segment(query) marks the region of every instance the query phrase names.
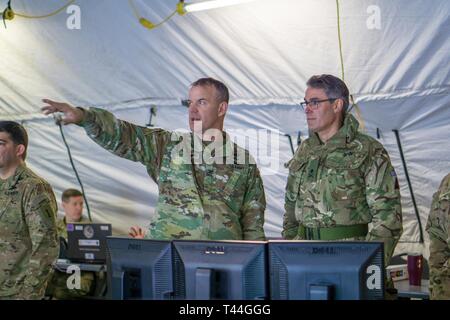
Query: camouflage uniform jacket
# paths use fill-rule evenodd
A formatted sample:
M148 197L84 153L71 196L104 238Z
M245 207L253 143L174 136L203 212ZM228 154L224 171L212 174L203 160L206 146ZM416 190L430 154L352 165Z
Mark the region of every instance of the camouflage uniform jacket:
M193 161L192 148L186 161L186 153L182 157L180 150L191 147L190 141L193 141L193 133L184 134L157 129L149 129L116 119L111 113L100 109L92 108L85 112L85 119L82 124L88 135L97 143L112 153L133 161L138 161L145 165L150 176L159 186L159 197L155 214L151 220L147 238L158 239L261 240L265 239L263 230L265 203L263 184L257 166L251 163L248 152L226 139L236 152L245 153L247 161L242 164L237 163L229 164L208 163ZM223 149L224 156L233 157L229 147Z
M57 206L53 192L49 184L30 170L24 165L20 165L14 175L6 180L0 180L0 298L15 299L41 299L44 295L46 286L52 275L52 264L57 258L59 247L55 222Z
M292 160L287 163L289 170L285 199L285 214L283 220L283 237L289 239L301 239L298 234L299 227L303 226L311 228L326 228L339 226L362 225L371 223L372 227L365 237L349 237L344 239L375 241L385 241L385 265L388 263L402 232L402 221L400 197L397 178L386 151L380 143L368 136L358 132L358 121L348 113L341 128L325 145L321 142L317 134L313 134L309 139L305 140L297 150Z
M430 291L431 299L441 299L450 300L450 294L450 220L450 173L443 180L438 191L434 194L431 209L426 228L430 237L430 255L429 259L430 275Z

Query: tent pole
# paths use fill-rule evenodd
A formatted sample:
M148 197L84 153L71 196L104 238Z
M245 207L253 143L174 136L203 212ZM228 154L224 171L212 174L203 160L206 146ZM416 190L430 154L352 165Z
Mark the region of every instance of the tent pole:
M419 213L416 202L409 175L402 147L398 130L395 129L391 131L393 131L396 137L397 144L399 149L400 155L402 162L406 178L410 192L416 217L418 221L419 225L420 237L420 243L424 243L423 231Z
M290 145L292 153L293 155L295 152L293 145L292 139L290 135L291 134L285 134L286 138L287 136L290 144Z
M286 138L287 136L290 144L291 150L293 155L295 154L295 150L293 146L293 143L292 138L290 134L285 134ZM299 147L302 142L301 139L301 131L299 131L297 137L297 148Z

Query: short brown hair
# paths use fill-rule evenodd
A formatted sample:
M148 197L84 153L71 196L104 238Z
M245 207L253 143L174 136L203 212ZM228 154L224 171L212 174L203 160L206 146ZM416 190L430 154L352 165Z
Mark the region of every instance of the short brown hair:
M217 90L218 94L217 98L219 102L223 102L224 101L228 103L229 101L229 93L228 89L225 84L218 80L209 77L207 78L201 78L197 80L191 84L191 87L200 86L212 86Z
M76 189L67 189L63 192L62 197L62 201L67 203L71 197L76 197L84 195L78 190Z
M0 132L5 132L9 134L14 144L17 145L21 144L25 146L25 150L22 155L22 160L25 160L27 155L28 141L28 136L26 131L24 127L20 124L16 122L12 121L0 121Z

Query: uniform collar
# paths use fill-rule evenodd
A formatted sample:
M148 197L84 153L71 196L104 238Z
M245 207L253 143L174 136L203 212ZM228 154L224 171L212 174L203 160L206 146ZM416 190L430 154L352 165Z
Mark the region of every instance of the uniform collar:
M73 223L85 223L86 221L82 215L80 219L78 222L70 222ZM65 215L62 220L65 226L66 225L67 227L67 223Z
M347 114L345 118L344 117L344 122L342 126L339 130L334 136L330 138L326 144L327 148L337 147L342 146L349 143L354 140L359 128L359 124L355 117L351 114ZM324 145L317 134L315 132L311 137L311 141L314 146Z
M21 177L24 172L27 168L25 163L21 163L16 169L14 174L7 179L5 180L1 180L0 178L0 190L7 190L11 189L17 184Z
M202 141L203 150L207 148L211 148L214 147L214 152L217 154L222 154L224 158L230 157L234 155L235 150L233 149L235 148L233 143L229 135L229 134L224 131L222 131L222 138L221 140L214 143L213 141ZM200 139L192 133L191 132L192 142L193 143L194 143L194 139Z

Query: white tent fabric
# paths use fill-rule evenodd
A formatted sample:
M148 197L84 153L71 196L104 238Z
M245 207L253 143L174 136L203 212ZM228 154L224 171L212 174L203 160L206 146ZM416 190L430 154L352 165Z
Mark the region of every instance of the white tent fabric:
M30 135L28 165L50 182L59 198L65 188L78 187L57 126L39 112L44 97L84 106L98 106L111 110L120 118L145 126L149 122L150 106L158 106L154 124L167 129L187 129L187 111L179 102L186 97L188 85L199 77L210 76L223 80L230 88L231 104L225 126L232 136L248 135L248 146L262 168L267 200L265 231L268 237L280 237L287 170L282 166L292 155L288 134L296 145L298 131L304 140L308 134L304 115L297 104L303 97L306 80L313 74L330 73L341 77L336 0L261 0L224 8L175 16L159 28L150 31L140 26L127 1L79 0L74 3L80 8L81 29L67 29L69 14L64 11L47 19L24 19L19 17L7 22L7 29L0 27L0 119L22 120ZM445 0L422 1L418 0L340 0L340 16L345 80L361 110L367 134L376 137L378 127L379 139L386 147L400 178L404 221L404 232L397 253L420 249L427 256L427 247L419 244L420 234L393 129L399 132L423 228L427 218L432 196L443 176L450 171L450 16L450 3ZM158 192L157 185L151 181L142 165L113 156L92 142L80 127L66 126L64 130L87 195L95 221L112 222L117 233L126 233L131 225L146 225L154 211ZM174 11L177 0L135 0L141 15L157 23ZM35 15L45 14L63 5L64 1L37 1L17 0L12 2L14 11ZM379 28L369 28L377 9L380 13ZM271 142L270 147L260 139L268 136ZM7 0L0 0L0 8L6 7Z

